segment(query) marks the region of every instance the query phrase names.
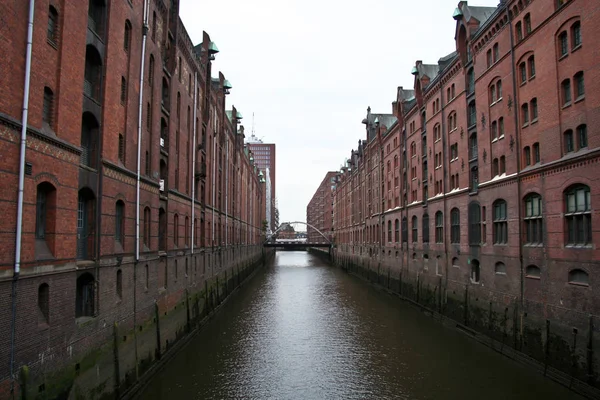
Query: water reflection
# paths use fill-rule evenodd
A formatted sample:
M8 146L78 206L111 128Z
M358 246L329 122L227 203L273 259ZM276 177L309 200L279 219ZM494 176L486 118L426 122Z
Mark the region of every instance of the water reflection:
M304 252L279 252L272 265L262 271L236 295L183 352L177 355L140 395L144 399L480 399L579 399L565 388L531 372L457 332L445 328L406 304L333 267L323 264L319 259Z

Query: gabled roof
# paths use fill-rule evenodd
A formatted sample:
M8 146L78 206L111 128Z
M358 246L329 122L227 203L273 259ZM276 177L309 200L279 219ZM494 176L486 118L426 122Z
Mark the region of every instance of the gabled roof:
M485 7L469 6L466 2L462 10L464 15L465 21L469 22L473 18L477 20L481 25L491 16L492 16L497 9L497 7Z

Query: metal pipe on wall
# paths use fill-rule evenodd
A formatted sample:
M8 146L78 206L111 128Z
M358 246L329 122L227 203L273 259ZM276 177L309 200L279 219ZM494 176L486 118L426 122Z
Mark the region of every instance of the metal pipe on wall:
M228 188L229 166L229 141L227 137L226 142L226 163L225 194L225 247L227 247L228 243Z
M144 8L142 34L142 43L140 67L140 82L138 112L137 162L136 171L136 237L135 262L139 261L140 255L140 191L141 157L142 125L143 103L144 72L145 68L145 55L148 26L148 18L149 0L144 0Z
M14 270L12 285L12 290L11 299L12 305L11 328L10 357L10 371L11 381L10 390L14 395L14 386L15 374L14 370L15 358L16 315L16 303L17 285L20 273L21 254L24 192L24 181L28 116L29 98L31 71L31 67L33 35L35 0L29 0L27 38L25 60L25 75L23 96L22 121L20 148L20 157L17 208L17 217Z
M191 254L195 253L194 252L195 236L194 234L195 230L195 184L194 171L196 159L196 145L197 123L197 72L195 72L194 77L194 111L193 116L194 120L193 125L192 153L192 160L191 175L190 179L192 180L191 185L192 190L191 209Z

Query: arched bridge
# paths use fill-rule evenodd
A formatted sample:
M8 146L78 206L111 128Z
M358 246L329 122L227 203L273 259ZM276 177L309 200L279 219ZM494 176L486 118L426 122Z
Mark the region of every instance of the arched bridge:
M332 244L331 240L322 232L317 228L312 225L305 222L298 221L281 223L279 227L273 232L267 235L267 239L263 245L266 247L274 247L288 249L301 249L311 247L319 247L330 248ZM299 226L304 226L312 229L317 232L319 236L317 241L314 237L309 240L305 232L300 232L296 228Z

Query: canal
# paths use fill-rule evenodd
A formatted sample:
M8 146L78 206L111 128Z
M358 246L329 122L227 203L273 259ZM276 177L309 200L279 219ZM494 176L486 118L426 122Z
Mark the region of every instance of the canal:
M277 252L272 264L258 272L193 339L184 350L177 354L151 381L139 395L140 399L471 399L581 399L567 389L533 372L454 330L445 327L399 299L377 289L361 280L325 263L305 252Z

